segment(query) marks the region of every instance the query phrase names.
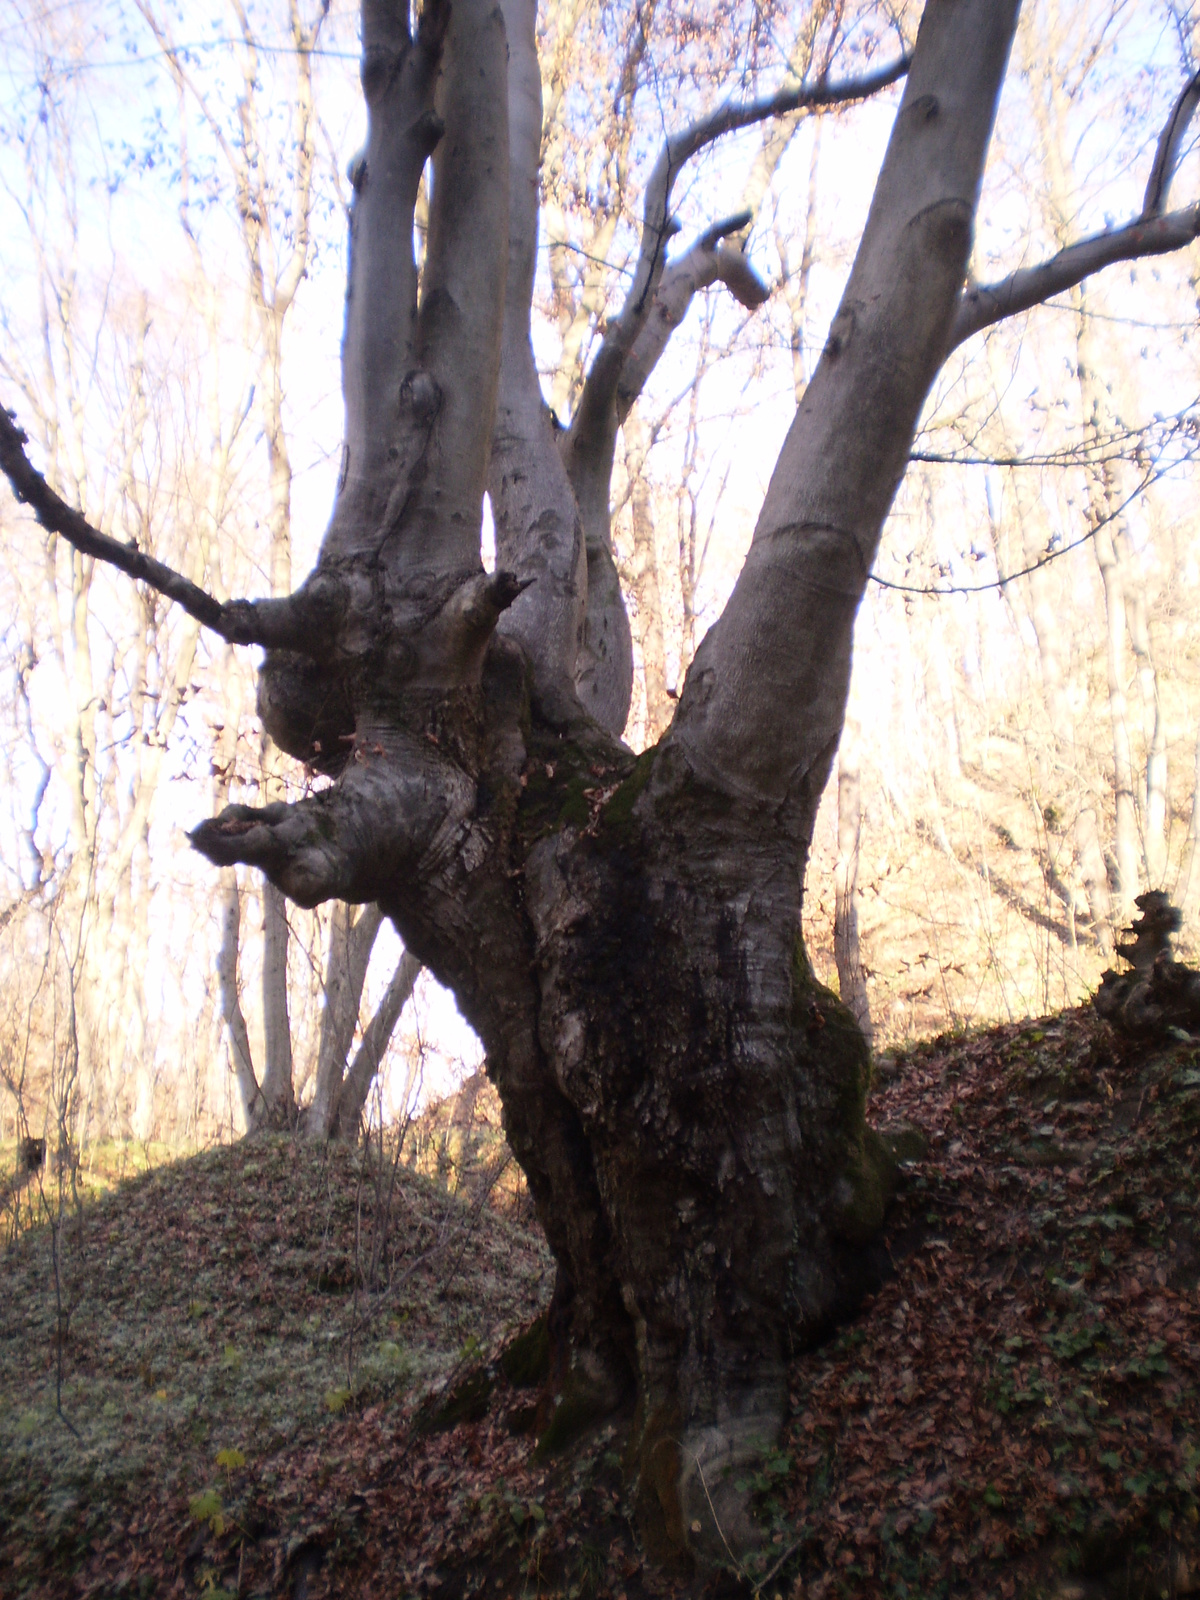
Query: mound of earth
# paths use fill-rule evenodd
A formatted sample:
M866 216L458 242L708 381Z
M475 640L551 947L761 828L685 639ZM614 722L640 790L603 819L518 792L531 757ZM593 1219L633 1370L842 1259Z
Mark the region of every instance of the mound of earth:
M218 1150L159 1168L21 1237L0 1260L0 1596L139 1595L276 1593L275 1579L324 1520L322 1490L371 1418L402 1417L414 1398L448 1382L542 1309L553 1285L553 1265L540 1234L506 1220L476 1198L456 1198L439 1184L379 1155L276 1140ZM230 1558L243 1567L243 1584L222 1576ZM329 1508L334 1525L348 1507Z

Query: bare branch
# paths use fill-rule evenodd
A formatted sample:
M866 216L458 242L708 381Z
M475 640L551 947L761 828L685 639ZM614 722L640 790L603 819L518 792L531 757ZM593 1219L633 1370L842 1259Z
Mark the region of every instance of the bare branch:
M723 135L799 109L819 110L864 99L900 80L907 72L911 58L906 54L870 75L836 84L821 82L811 86L800 85L748 103L728 103L669 139L660 154L648 184L644 208L642 248L634 281L625 309L641 315L646 297L662 268L663 245L673 232L669 209L672 184L685 163Z
M1114 263L1173 252L1192 242L1200 232L1200 203L1183 210L1137 220L1121 228L1108 230L1070 245L1049 260L1031 268L1023 269L991 285L968 285L960 300L948 349L954 349L972 335L1008 317L1023 312L1080 283L1086 277Z
M723 135L799 109L821 109L865 99L906 75L910 59L906 54L873 74L838 84L800 85L754 101L739 103L729 102L667 140L651 173L645 196L641 245L634 279L620 315L611 324L586 381L578 414L604 403L615 393L621 366L648 314L665 266L666 243L679 229L669 211L673 183L686 162Z
M1184 137L1200 102L1200 71L1190 78L1176 98L1159 138L1140 216L1123 227L1102 232L1069 245L1051 259L1031 268L1023 269L989 286L968 285L962 296L951 335L950 350L988 326L1026 310L1074 286L1093 273L1118 262L1173 252L1190 244L1200 231L1200 204L1170 213L1163 212L1180 156Z
M1160 136L1145 195L1142 215L1147 218L1161 214L1177 167L1184 138L1200 101L1200 72L1196 72L1184 86L1176 100Z
M25 452L27 437L11 413L0 407L0 464L18 501L28 505L44 528L63 537L84 555L110 564L181 606L183 610L230 643L297 649L313 654L324 641L326 631L318 622L318 612L325 613L332 596L314 592L298 605L295 599L221 602L181 574L132 544L125 544L93 528L81 514L62 500L30 462Z
M710 227L683 256L672 262L663 273L650 316L645 321L623 365L616 394L617 418L622 423L639 396L672 334L685 317L695 294L720 281L746 310L755 310L769 298L769 290L756 273L741 249L723 242L729 235L740 232L752 220L750 212L741 212Z
M296 0L292 0L289 10L290 30L297 71L297 88L293 135L297 164L293 191L292 212L296 228L291 255L285 267L277 276L273 300L274 308L279 314L290 306L308 268L310 237L312 183L316 159L314 128L317 120L313 101L312 60L326 12L319 12L312 29L305 29Z
M575 680L583 703L602 724L617 732L624 724L632 681L632 641L611 550L610 486L617 430L698 288L723 280L744 304L759 304L767 293L740 253L717 242L749 221L745 214L709 229L694 248L665 276L666 240L680 230L669 212L672 186L685 162L722 135L798 109L816 109L859 100L898 80L909 70L907 54L874 74L845 83L796 86L755 101L725 104L667 140L650 176L645 198L639 260L622 311L609 325L589 371L571 424L559 445L582 518L588 562L588 583L584 643ZM626 365L659 300L664 282L669 290L654 328L639 351L634 370L625 375Z
M59 498L29 461L24 449L29 439L10 412L0 408L0 463L17 499L29 506L46 530L61 535L82 553L109 563L175 601L202 624L221 632L224 606L191 581L131 544L123 544L91 527L83 516Z

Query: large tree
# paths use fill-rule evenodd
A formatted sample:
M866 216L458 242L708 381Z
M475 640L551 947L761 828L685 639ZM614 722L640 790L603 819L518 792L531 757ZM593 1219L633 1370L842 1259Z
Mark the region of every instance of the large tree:
M231 643L264 646L259 711L275 742L334 781L294 805L229 806L190 837L214 864L252 863L295 902L376 903L455 997L485 1043L507 1126L559 1265L553 1320L571 1354L560 1400L559 1430L635 1399L630 1456L646 1533L660 1552L715 1549L748 1537L733 1473L776 1434L785 1410L785 1359L854 1297L887 1197L887 1151L864 1123L868 1052L853 1017L811 978L799 926L806 854L844 719L854 619L926 397L948 353L970 336L1114 261L1178 248L1197 235L1200 209L1168 213L1165 199L1199 87L1187 85L1160 140L1141 216L995 285L968 280L975 207L1018 10L1017 0L929 0L913 53L864 81L787 89L768 101L727 105L669 139L648 185L640 254L625 306L609 323L567 429L557 432L539 387L530 339L542 108L532 0L429 0L415 17L398 0L362 0L362 76L370 131L353 169L352 248L343 354L345 438L336 506L314 571L290 597L219 602L138 549L104 538L46 488L6 419L0 449L15 490L50 528L168 595ZM782 112L859 97L908 76L842 305L786 438L734 593L692 661L670 728L636 761L621 741L632 676L629 634L609 543L609 492L617 430L693 292L719 279L752 305L760 291L731 237L746 221L731 218L672 260L671 189L682 164L724 131ZM420 270L412 252L418 185L431 160L429 230ZM497 570L480 564L484 490L495 515Z

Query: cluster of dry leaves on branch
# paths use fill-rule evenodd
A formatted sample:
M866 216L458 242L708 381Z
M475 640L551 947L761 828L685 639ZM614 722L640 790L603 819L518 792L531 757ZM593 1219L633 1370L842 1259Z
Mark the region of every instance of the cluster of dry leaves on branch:
M38 1596L557 1596L619 1600L696 1593L696 1583L656 1572L639 1554L622 1483L620 1426L610 1426L556 1459L539 1459L534 1441L548 1401L511 1355L513 1331L545 1305L549 1264L535 1235L405 1172L386 1198L356 1155L301 1155L286 1145L216 1153L155 1174L97 1204L84 1222L74 1266L76 1301L64 1343L63 1422L54 1413L55 1321L46 1238L28 1234L8 1262L0 1328L0 1594ZM929 1150L906 1167L886 1239L890 1275L853 1323L793 1362L791 1423L752 1486L764 1532L762 1556L706 1580L706 1592L793 1596L1092 1597L1200 1592L1200 1236L1195 1158L1200 1131L1200 1046L1183 1034L1133 1046L1087 1010L926 1045L882 1064L871 1112L878 1123L916 1123ZM385 1224L386 1250L364 1248Z

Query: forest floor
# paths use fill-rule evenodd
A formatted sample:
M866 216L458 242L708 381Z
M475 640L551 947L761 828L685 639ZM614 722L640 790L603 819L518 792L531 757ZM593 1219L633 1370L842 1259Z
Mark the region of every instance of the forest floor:
M1200 1593L1200 1183L1200 1043L1180 1035L1154 1046L1127 1044L1087 1010L933 1042L882 1060L870 1111L877 1125L917 1123L929 1153L906 1167L886 1235L894 1272L849 1326L791 1363L791 1414L784 1438L751 1485L765 1538L759 1559L688 1585L644 1564L626 1513L618 1427L601 1429L559 1460L539 1461L533 1434L538 1392L501 1350L546 1304L552 1268L537 1232L433 1180L356 1151L315 1152L284 1142L219 1150L150 1172L19 1238L0 1259L0 1596L295 1596L535 1596L622 1600L704 1593L800 1597L1051 1596L1063 1600Z

